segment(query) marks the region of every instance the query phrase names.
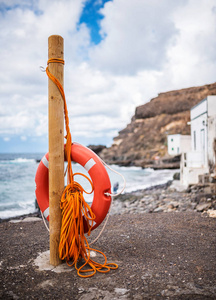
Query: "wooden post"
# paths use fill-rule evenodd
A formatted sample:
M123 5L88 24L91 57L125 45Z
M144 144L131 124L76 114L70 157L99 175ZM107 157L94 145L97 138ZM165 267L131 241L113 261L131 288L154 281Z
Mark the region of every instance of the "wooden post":
M61 220L60 200L64 189L64 105L62 97L56 85L49 79L48 83L49 113L49 184L49 216L50 238L50 264L56 266L60 264L59 253L58 249L60 240ZM63 45L64 41L62 37L57 35L49 36L48 43L48 58L59 58L64 59ZM64 72L64 65L60 63L49 63L49 70L60 82L63 86Z

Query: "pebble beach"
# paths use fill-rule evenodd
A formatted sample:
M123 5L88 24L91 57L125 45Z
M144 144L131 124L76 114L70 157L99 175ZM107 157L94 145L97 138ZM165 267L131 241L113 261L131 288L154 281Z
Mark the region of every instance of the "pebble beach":
M137 213L141 214L145 213L174 212L197 212L206 213L212 216L216 215L216 196L211 193L205 193L205 186L200 185L195 185L187 189L181 185L179 181L175 180L173 181L169 181L165 184L155 186L142 190L130 193L126 193L119 196L113 200L111 211L111 214L128 214Z

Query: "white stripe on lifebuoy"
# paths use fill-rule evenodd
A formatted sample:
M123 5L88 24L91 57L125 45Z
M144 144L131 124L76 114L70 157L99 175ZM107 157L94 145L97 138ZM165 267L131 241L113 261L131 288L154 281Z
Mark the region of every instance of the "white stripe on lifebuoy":
M49 167L49 162L45 156L42 158L43 165L44 164L48 169Z
M84 167L87 171L88 173L89 171L96 163L92 157L84 166Z
M43 213L43 214L46 219L49 215L49 206Z

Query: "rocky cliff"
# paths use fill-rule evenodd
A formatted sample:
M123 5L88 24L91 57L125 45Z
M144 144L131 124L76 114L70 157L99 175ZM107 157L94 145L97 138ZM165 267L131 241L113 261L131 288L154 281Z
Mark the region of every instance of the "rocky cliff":
M136 108L135 113L127 127L120 131L118 136L114 138L114 144L109 148L103 149L100 155L104 160L111 164L130 165L146 167L163 168L167 167L174 168L179 167L179 157L172 158L167 155L167 134L190 134L190 126L186 124L190 119L190 110L191 108L209 95L216 95L216 83L206 85L161 93L149 102Z

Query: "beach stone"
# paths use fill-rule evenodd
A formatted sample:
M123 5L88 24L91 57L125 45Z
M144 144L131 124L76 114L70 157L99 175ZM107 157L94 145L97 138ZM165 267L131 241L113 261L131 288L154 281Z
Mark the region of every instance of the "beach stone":
M180 205L180 203L175 201L172 201L172 203L171 201L169 205L172 207L170 208L178 208Z
M163 202L173 202L173 199L171 198L165 198L164 197Z
M47 288L53 287L55 283L53 283L55 282L51 280L47 280L45 281L44 281L37 286L40 288L44 288L42 289Z
M166 207L171 210L175 208L175 206L171 203Z
M142 198L141 200L140 198L140 203L146 203L147 202L146 198Z
M151 209L147 208L142 212L147 213L151 213L153 211Z
M21 221L24 222L29 222L42 221L42 219L38 217L29 217L25 218Z
M189 208L194 209L196 208L197 204L194 202L192 202L189 204Z
M135 203L134 201L131 205L130 203L130 207L136 207L138 203L136 200Z
M199 202L201 203L205 203L207 200L207 198L205 197L201 197L203 198L200 198Z
M135 213L137 210L137 208L135 207L131 207L129 210L130 213Z
M163 211L165 212L172 212L176 210L176 208L168 208Z
M27 217L23 219L17 219L11 220L8 222L13 223L28 222L42 221L42 219L38 217Z
M216 218L216 210L208 210L207 213L209 216L209 217Z
M158 207L154 209L153 212L158 213L159 212L163 212L163 207Z
M206 210L211 207L211 203L201 203L196 206L196 210L199 212L201 212L205 210Z
M115 288L115 293L123 295L127 293L129 290L124 288Z
M125 203L124 203L126 207L129 207L130 206L130 202L129 201L125 201Z

